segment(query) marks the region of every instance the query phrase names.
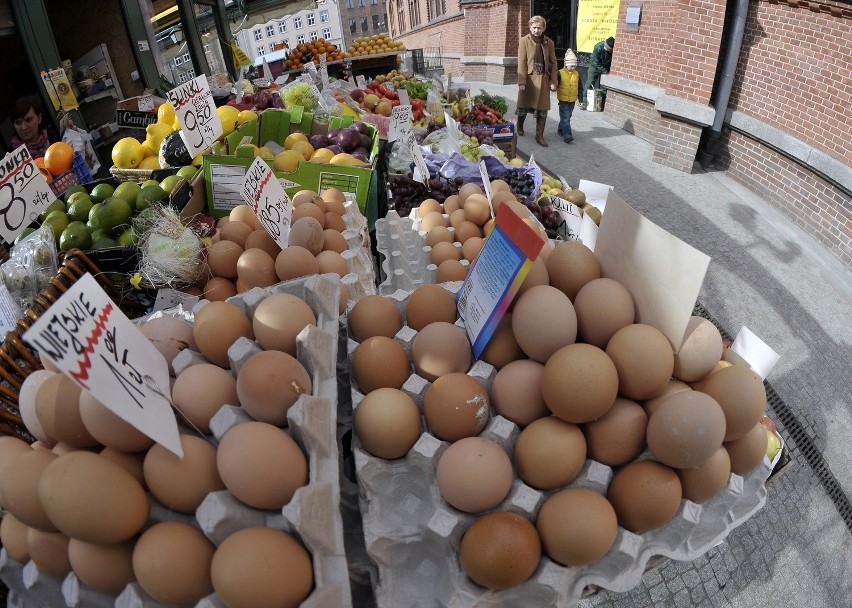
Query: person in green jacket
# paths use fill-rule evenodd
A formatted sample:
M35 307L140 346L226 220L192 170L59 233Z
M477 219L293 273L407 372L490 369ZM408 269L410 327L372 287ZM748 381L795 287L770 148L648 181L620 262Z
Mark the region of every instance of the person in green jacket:
M610 37L605 40L599 42L595 45L591 54L587 77L585 83L585 90L601 88L604 99L606 95L606 89L600 86L600 76L609 72L610 69L615 40L614 37Z
M558 129L558 133L566 144L574 141L570 122L576 102L578 98L580 76L577 70L577 58L571 49L567 49L564 60L564 66L558 73L557 96L560 120Z

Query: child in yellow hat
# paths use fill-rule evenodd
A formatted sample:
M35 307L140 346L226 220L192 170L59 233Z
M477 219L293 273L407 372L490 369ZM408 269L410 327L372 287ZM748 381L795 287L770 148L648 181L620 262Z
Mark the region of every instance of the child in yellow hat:
M558 133L566 144L574 141L570 122L578 95L580 76L577 70L577 58L571 49L567 49L564 59L564 66L558 73L557 96L560 120L558 129Z

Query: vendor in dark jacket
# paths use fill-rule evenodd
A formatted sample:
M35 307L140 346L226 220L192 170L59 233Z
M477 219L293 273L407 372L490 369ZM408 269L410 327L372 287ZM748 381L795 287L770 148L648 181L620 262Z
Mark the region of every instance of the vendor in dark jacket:
M590 57L590 61L587 76L585 83L585 89L596 89L601 88L605 97L606 90L600 84L600 75L609 73L615 41L614 37L610 37L605 40L598 42L594 47Z

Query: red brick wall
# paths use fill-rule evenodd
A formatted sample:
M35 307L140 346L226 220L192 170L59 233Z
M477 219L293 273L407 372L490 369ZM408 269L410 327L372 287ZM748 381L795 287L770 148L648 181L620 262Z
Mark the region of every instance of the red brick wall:
M666 89L668 60L671 55L672 41L677 23L671 18L676 11L678 3L676 0L645 0L642 4L640 28L636 33L624 32L623 27L628 2L622 2L618 20L619 26L616 38L616 45L611 68L611 74Z
M652 104L643 101L627 95L621 94L615 91L610 91L607 96L605 120L651 143L656 143L659 120L660 116Z
M653 160L660 164L674 168L687 173L691 173L693 168L695 156L701 136L702 128L665 116L660 116L653 155Z
M665 85L667 93L688 100L704 104L709 103L714 83L725 16L726 2L715 0L680 0L676 5L675 18L670 20L674 28L668 66L667 79Z
M845 17L763 1L750 4L744 42L730 103L736 109L778 128L819 149L848 166L852 166L852 19L852 8L849 4L833 3L848 13Z

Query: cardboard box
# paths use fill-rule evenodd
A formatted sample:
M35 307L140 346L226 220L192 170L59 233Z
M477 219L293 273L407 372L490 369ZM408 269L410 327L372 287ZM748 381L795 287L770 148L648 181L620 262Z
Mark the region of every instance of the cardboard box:
M481 124L476 126L486 129L492 133L492 137L495 143L502 141L513 140L515 136L515 124L511 122L501 123L502 124L491 125Z
M152 94L145 95L119 100L117 104L117 109L121 110L142 111L155 111L158 106L167 100ZM145 108L140 109L140 101L144 98L150 98L153 105L153 110L145 110Z

